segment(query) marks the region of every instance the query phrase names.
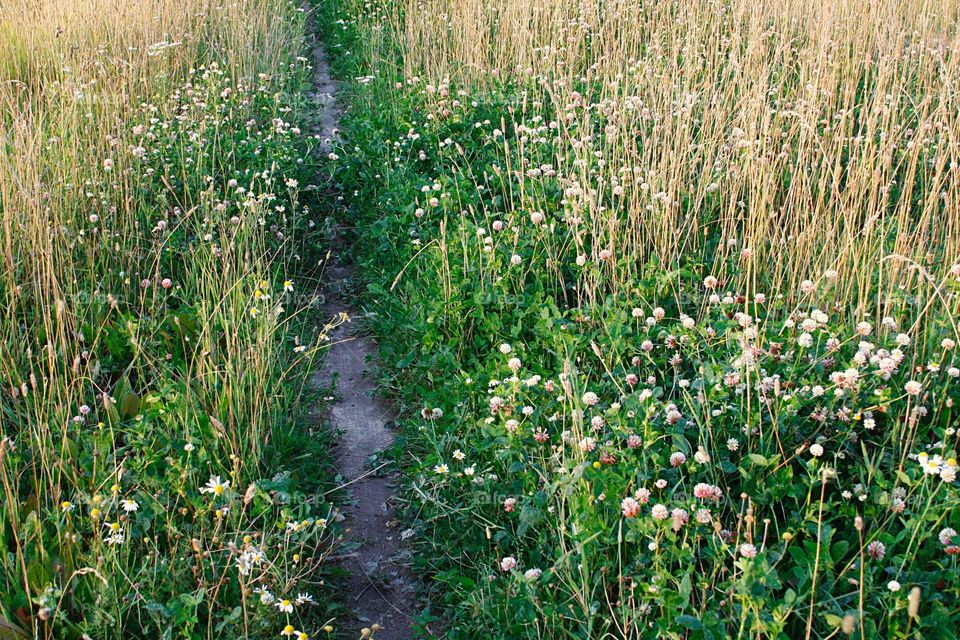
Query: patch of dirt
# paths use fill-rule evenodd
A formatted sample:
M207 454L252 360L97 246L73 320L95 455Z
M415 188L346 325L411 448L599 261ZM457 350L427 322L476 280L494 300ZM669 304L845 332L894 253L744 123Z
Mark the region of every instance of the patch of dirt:
M381 629L374 634L375 640L405 640L412 637L411 625L416 609L416 589L408 570L410 554L403 546L393 507L395 474L384 474L380 453L393 444L394 436L389 427L393 417L389 404L377 397L370 364L376 360L377 346L373 340L357 335L351 323L345 321L330 333L330 347L314 382L317 388L334 388L333 401L326 407L332 427L342 434L336 455L348 500L342 511L346 528L341 565L349 574L342 593L344 603L355 612L355 619L348 623L358 638L361 629L378 623ZM334 84L322 49L318 46L314 51L315 85L313 96L319 110L317 131L323 142L323 153L329 153L336 138L339 112ZM341 263L335 248L343 245L334 237L330 264L326 268L324 313L331 319L341 313L352 314L347 293L353 272L352 265Z

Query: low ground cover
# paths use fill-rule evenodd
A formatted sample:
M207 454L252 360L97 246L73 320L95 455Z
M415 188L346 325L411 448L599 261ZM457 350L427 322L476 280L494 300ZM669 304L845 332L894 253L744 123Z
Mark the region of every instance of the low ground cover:
M384 381L405 412L397 456L406 470L409 519L434 604L453 637L655 637L700 638L955 637L958 618L956 440L956 252L946 230L955 226L951 97L933 69L949 63L956 22L921 6L864 8L843 1L806 9L787 2L762 3L760 22L744 3L644 3L366 2L321 2L333 63L345 82L344 140L332 167L356 227L358 259L365 265L366 302L384 357ZM879 26L870 36L841 35L851 19ZM828 53L838 37L855 55Z

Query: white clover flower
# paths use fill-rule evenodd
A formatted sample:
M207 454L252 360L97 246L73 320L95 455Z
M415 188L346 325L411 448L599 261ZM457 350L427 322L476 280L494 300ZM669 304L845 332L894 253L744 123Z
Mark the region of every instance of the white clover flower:
M952 539L957 536L957 531L952 528L948 527L941 530L938 535L938 539L941 544L945 546L952 544Z
M659 503L654 505L651 509L651 515L654 519L659 520L666 520L669 516L669 512L668 508L664 505Z

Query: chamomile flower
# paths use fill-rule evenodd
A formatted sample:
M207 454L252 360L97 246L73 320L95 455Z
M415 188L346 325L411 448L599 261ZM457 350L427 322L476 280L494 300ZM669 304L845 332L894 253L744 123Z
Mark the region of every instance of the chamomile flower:
M220 476L211 476L210 478L204 486L200 488L200 492L206 494L211 494L215 496L222 496L229 487L231 482L227 481L222 481Z

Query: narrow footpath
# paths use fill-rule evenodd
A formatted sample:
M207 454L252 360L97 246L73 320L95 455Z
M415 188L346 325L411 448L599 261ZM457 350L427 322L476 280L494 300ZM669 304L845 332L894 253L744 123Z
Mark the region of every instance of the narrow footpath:
M332 426L341 435L336 457L348 498L343 508L346 530L340 564L348 574L342 594L344 604L353 610L353 618L340 623L359 637L363 629L371 629L375 640L405 640L412 637L411 625L414 614L416 591L408 570L409 554L403 547L393 508L395 476L385 473L381 452L392 445L395 437L389 427L393 416L389 405L377 396L371 366L376 360L378 350L374 340L356 334L356 325L344 321L330 333L330 344L324 362L314 381L316 388L333 387L333 400L322 408ZM323 141L323 153L330 153L337 134L339 110L334 83L323 51L318 45L314 52L315 84L313 97L317 110L317 132ZM351 317L355 314L350 306L349 289L353 273L352 265L342 263L337 248L343 245L335 236L331 241L331 257L325 273L323 313L330 319L343 312Z

